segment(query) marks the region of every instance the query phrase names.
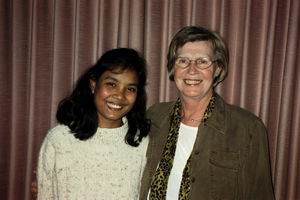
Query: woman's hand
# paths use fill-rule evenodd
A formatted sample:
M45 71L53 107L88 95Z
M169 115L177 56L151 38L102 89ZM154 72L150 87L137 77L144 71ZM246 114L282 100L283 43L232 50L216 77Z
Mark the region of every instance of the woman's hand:
M36 200L37 198L37 185L36 174L36 170L34 170L33 173L34 174L32 183L31 184L31 190L32 196L32 200Z

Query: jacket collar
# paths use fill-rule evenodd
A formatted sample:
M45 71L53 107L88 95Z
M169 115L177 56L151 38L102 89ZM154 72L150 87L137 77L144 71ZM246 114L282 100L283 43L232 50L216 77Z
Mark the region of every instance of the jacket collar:
M199 127L202 125L207 126L213 128L219 132L223 134L225 134L226 124L225 117L225 103L223 99L216 93L213 94L216 98L214 111L213 109L212 114L206 121L206 122L201 123ZM158 126L158 128L161 128L169 125L170 121L175 103L175 101L171 101L173 102L166 103L164 107L162 107L161 114L152 119L154 125ZM164 112L169 113L168 115L165 115Z
M208 118L206 122L204 122L204 126L212 127L213 128L220 132L220 133L225 134L226 124L225 117L225 103L223 99L216 93L214 93L215 98L216 96L215 107L213 111L212 110L212 115Z

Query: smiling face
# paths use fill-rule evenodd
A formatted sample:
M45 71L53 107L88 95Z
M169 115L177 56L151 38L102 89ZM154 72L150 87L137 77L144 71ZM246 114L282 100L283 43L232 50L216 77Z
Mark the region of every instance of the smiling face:
M127 70L122 71L121 68L117 68L111 71L105 71L97 81L91 80L90 79L91 89L94 94L94 99L95 105L97 109L99 122L98 121L98 126L102 128L114 128L120 126L122 117L126 115L130 111L134 105L137 96L138 80L137 74L135 71L126 69Z
M211 66L206 69L198 69L193 61L187 68L183 69L175 66L174 77L175 84L178 89L180 93L181 98L185 99L187 98L198 99L196 100L209 99L213 92L213 81L215 76L220 73L221 69L217 65L215 61ZM206 58L212 61L216 59L211 42L207 41L198 41L194 42L188 42L178 49L177 53L178 57L185 57L191 60L195 60L201 58Z

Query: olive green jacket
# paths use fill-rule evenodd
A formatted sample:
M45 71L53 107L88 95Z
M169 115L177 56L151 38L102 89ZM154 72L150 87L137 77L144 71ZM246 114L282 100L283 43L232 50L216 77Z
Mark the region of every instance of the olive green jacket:
M238 107L225 103L221 97L216 94L216 98L215 107L211 116L205 123L201 123L198 129L198 133L192 153L191 168L191 185L190 200L213 200L217 199L236 200L270 200L274 199L274 195L271 176L270 167L267 136L265 127L261 120L249 112ZM172 109L175 102L154 104L146 113L151 121L151 129L149 134L150 140L147 152L147 157L148 161L143 176L141 186L140 199L146 200L152 177L159 163L167 137Z

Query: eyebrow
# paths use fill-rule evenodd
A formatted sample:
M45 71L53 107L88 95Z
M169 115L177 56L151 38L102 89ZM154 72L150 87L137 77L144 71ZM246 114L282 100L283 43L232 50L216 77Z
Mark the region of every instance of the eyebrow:
M200 59L204 59L202 58L208 59L212 59L208 56L203 57L205 56L200 56L202 57L198 57L194 60ZM177 56L177 58L186 58L192 60L188 57L184 56Z
M121 82L119 80L113 77L108 76L107 78L106 76L104 80L112 80L117 82ZM138 84L134 83L131 83L127 85L132 86L138 87Z
M119 80L113 77L107 76L109 77L105 77L104 80L112 80L118 82L119 82Z

